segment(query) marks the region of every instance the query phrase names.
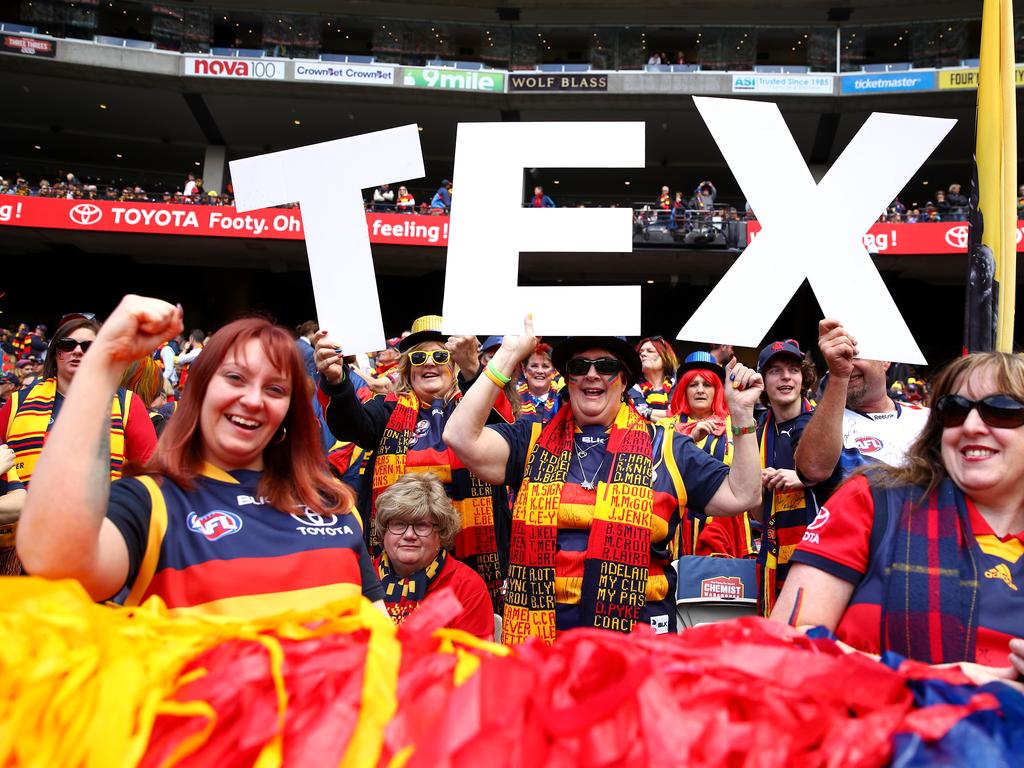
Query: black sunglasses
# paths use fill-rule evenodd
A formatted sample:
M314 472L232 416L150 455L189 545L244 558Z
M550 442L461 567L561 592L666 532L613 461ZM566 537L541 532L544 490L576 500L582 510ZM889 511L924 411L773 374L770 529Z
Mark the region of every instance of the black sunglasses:
M616 358L612 357L603 357L595 359L591 359L580 357L574 357L567 361L566 366L566 371L568 375L577 377L587 375L593 365L598 374L603 375L610 375L619 373L623 367L622 362Z
M977 408L979 414L984 423L992 427L1001 428L1018 428L1024 425L1024 403L1011 396L1004 394L993 394L976 401L958 395L950 394L939 398L935 405L943 428L950 428L962 425L966 420L971 410Z
M67 353L71 352L80 346L83 354L89 349L93 342L92 340L79 341L69 337L61 337L56 343L56 347L59 351Z

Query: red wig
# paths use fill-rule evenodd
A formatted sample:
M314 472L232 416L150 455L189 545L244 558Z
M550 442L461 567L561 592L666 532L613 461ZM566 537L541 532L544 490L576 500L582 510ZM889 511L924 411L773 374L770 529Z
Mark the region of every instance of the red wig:
M312 407L312 386L294 341L289 332L260 317L250 317L234 321L218 331L191 365L189 383L177 408L162 434L155 452L143 471L167 476L184 489L192 489L204 459L204 440L199 423L202 403L211 380L231 350L245 346L251 340L258 340L269 361L288 380L292 391L288 410L282 422L285 431L283 439L270 442L263 450L264 470L257 490L278 509L288 511L304 505L321 514L332 514L352 507L352 493L336 481L330 473L322 450L319 425Z
M690 409L686 394L687 387L695 378L699 377L712 386L714 392L711 405L712 415L725 419L729 414L722 382L713 371L705 369L691 369L680 376L673 391L669 408L670 415L677 415L690 416Z

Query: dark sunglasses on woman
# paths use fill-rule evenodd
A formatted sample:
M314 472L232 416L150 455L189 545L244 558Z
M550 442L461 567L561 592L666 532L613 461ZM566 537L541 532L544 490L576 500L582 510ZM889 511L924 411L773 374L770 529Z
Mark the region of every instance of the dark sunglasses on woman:
M942 427L949 428L960 426L965 422L971 410L976 408L983 422L989 426L999 428L1018 428L1024 425L1024 403L1009 395L1003 394L993 394L978 400L971 400L960 395L948 394L939 398L935 405L935 409L938 413Z
M83 354L87 351L93 342L90 340L79 341L69 337L61 337L56 343L57 350L68 354L80 346Z
M411 365L416 366L424 365L428 359L428 354L436 365L444 365L448 364L451 358L451 353L447 350L434 350L430 353L423 351L416 351L409 353L409 358Z
M567 361L566 366L566 370L567 374L575 377L586 376L589 372L592 365L599 375L611 375L619 373L622 369L622 365L621 361L613 357L604 357L593 359L578 357L574 357Z

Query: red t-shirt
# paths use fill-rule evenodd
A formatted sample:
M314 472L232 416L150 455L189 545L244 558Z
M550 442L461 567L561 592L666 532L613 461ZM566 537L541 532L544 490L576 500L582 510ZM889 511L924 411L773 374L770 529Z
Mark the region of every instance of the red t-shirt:
M446 588L452 588L462 605L463 611L445 626L450 628L463 630L483 640L494 641L495 633L495 620L489 592L485 583L478 573L449 554L443 568L428 586L423 602L429 601L431 595ZM379 566L380 558L374 560L375 567Z
M808 526L792 560L827 572L854 585L855 591L835 633L839 639L860 650L872 653L881 653L881 617L885 586L877 568L870 561L870 536L874 518L873 498L867 479L861 475L842 485L821 509L814 521ZM985 560L979 566L980 584L978 592L978 632L976 646L976 662L990 666L1008 666L1008 642L1011 638L1024 636L1024 538L1024 532L998 537L968 497L967 504L972 530ZM890 551L884 539L877 549L882 552Z

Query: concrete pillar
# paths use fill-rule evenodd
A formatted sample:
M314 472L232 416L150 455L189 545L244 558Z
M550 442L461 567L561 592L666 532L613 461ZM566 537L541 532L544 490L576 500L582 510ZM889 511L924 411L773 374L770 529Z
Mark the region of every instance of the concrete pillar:
M205 152L202 175L205 191L215 191L223 195L226 171L226 147L222 145L207 145Z

